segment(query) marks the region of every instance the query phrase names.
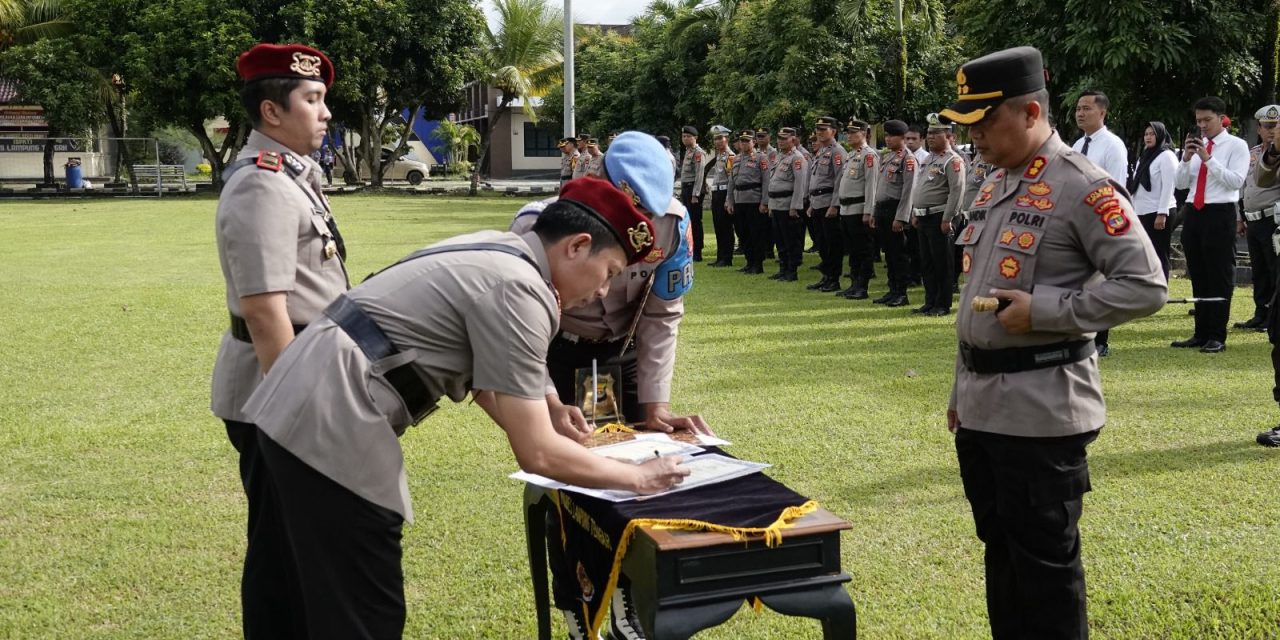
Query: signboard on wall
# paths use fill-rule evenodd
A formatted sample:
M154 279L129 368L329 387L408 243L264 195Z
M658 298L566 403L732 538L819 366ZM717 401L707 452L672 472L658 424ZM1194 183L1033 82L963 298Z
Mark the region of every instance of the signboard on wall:
M11 133L18 132L36 134L41 134L47 132L48 126L44 118L44 111L42 107L33 105L12 105L0 104L0 132L6 132Z
M34 152L43 153L47 138L4 137L6 134L0 134L0 153L15 152ZM65 152L86 151L85 141L66 138L55 139L54 146L54 152Z

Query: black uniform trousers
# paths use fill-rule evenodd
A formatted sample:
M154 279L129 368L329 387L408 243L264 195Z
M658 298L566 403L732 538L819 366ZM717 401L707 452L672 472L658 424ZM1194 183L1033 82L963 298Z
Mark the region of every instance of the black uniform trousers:
M1155 228L1155 224L1157 216L1154 212L1137 216L1152 242L1162 267L1163 272L1167 280L1170 272L1169 263L1169 256L1172 232L1174 224L1175 210L1169 210L1167 214L1165 227L1162 231Z
M731 218L733 229L736 235L737 247L736 253L746 256L751 242L750 235L749 220L744 218L740 212L740 208L736 202L732 208L733 215ZM756 203L757 210L758 212L758 203Z
M848 257L849 273L853 274L855 284L861 283L864 287L871 277L873 270L872 243L872 231L863 221L863 214L839 215L839 224L844 245L844 252Z
M905 254L905 241L903 232L893 232L892 227L900 200L884 200L876 203L874 219L875 223L875 234L877 241L884 254L889 292L905 294L907 287L908 276L907 271L908 266Z
M622 372L621 389L621 407L625 420L632 423L643 422L646 418L645 412L638 400L638 387L636 351L632 347L621 357L622 340L591 343L579 341L573 342L558 334L550 344L547 361L548 371L562 403L576 405L577 369L590 370L594 358L598 367L620 366ZM561 540L557 510L549 510L546 523L548 546L548 562L551 574L553 602L556 608L579 611L581 587L558 541ZM618 586L625 589L630 582L620 574Z
M301 633L269 636L273 638L346 639L401 639L405 622L401 540L403 520L398 513L365 500L313 468L255 429L268 481L273 484L278 498L263 517L277 517L288 545L286 551L297 564L297 581L285 592L302 600L306 628Z
M1206 204L1203 209L1197 210L1189 203L1184 209L1184 225L1181 238L1194 297L1225 297L1227 302L1196 303L1194 337L1202 340L1217 340L1225 343L1234 281L1236 224L1237 218L1235 203Z
M1276 225L1269 211L1259 221L1246 221L1246 237L1253 277L1252 281L1254 308L1254 318L1267 318L1267 310L1275 290L1274 276L1277 262L1272 240L1272 236L1276 229Z
M803 214L799 217L791 217L790 210L786 209L771 209L773 234L776 240L778 251L777 256L781 272L796 272L801 264L804 245L805 222Z
M823 277L838 282L842 274L844 251L844 241L838 214L828 217L827 213L828 209L824 206L821 210L815 209L814 214L817 218L821 227L822 244L819 245L820 253L819 270Z
M246 640L261 638L304 638L307 634L302 600L297 591L299 580L296 563L291 553L277 506L276 488L266 473L257 437L258 430L255 424L225 420L228 439L239 454L239 472L248 503L247 545L241 581L242 629Z
M812 215L806 215L804 221L807 230L811 241L810 248L821 251L824 241L824 228L821 223L821 217L823 214L815 210ZM806 211L808 208L809 202L806 200ZM803 250L803 233L801 238Z
M741 226L740 235L744 252L744 256L748 266L757 266L762 267L769 247L771 218L767 213L760 213L760 202L734 202L734 218L735 226Z
M1078 522L1082 512L1083 494L1090 490L1086 448L1099 434L1095 431L1064 437L1042 438L1018 437L959 428L955 440L962 483L974 517L977 535L985 544L986 599L993 640L1087 639L1086 593Z
M948 310L952 307L953 289L952 265L953 253L949 234L944 234L941 229L942 218L943 214L941 212L915 218L919 224L918 233L920 244L921 271L925 295L924 305Z
M909 225L907 225L903 233L906 260L908 269L906 277L909 283L922 282L922 268L920 248L921 240L920 235L916 229Z
M1273 392L1273 399L1280 405L1280 306L1273 296L1271 303L1268 308L1266 325L1269 341L1272 346L1271 351L1271 361L1273 368L1274 381ZM1273 289L1280 292L1280 273L1277 272Z
M733 217L726 209L727 190L712 190L711 195L711 206L713 226L717 244L716 261L726 265L732 263L735 242Z
M698 203L692 203L694 183L681 183L681 202L686 208L690 217L693 247L693 261L701 261L704 242L703 211L703 201L705 197L705 193L698 197Z

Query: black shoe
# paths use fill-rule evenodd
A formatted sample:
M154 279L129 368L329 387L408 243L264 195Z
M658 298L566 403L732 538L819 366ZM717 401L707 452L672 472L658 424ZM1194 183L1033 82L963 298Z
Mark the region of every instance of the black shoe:
M926 316L931 317L942 317L950 315L951 310L947 308L935 307L929 311L925 313Z
M1103 344L1097 346L1096 350L1099 357L1108 357L1110 354L1109 344Z
M732 264L718 260L713 262L708 263L706 266L715 268L731 266Z
M1226 345L1220 341L1214 340L1207 340L1200 349L1200 353L1220 353L1226 351Z
M1194 336L1186 340L1172 342L1170 346L1176 348L1198 348L1203 346L1206 344L1206 340Z
M756 266L748 266L744 273L750 275L758 275L764 273L763 267L758 265Z
M880 297L873 300L872 302L875 304L884 304L896 297L896 293L892 292L888 292Z
M853 300L864 300L869 298L869 292L865 289L857 289L851 293L844 296L846 299Z
M856 285L838 291L834 294L837 296L845 297L853 293L856 289Z
M901 294L883 304L887 307L898 307L905 306L909 304L908 296L904 294Z
M1233 324L1233 328L1240 329L1257 329L1265 325L1265 318L1256 316L1249 320L1241 322L1237 322Z
M926 314L933 310L934 308L931 304L926 304L911 310L911 314Z
M805 286L806 290L817 290L821 287L826 285L828 279L825 277L820 280Z
M793 282L798 281L798 276L795 271L791 271L784 274L779 280L785 282Z
M836 292L840 290L840 284L838 280L833 279L828 281L825 285L819 287L818 291L827 293Z
M777 273L770 275L768 279L773 280L780 280L784 277L785 273L784 271L778 271Z
M743 273L747 273L750 271L751 267L750 265L744 265L744 266L736 270L736 272Z
M1262 446L1273 447L1280 447L1280 425L1267 431L1258 434L1255 441Z

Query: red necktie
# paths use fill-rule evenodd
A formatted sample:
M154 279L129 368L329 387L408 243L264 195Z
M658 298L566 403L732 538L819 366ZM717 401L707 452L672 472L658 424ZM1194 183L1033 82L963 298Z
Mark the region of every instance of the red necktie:
M1207 162L1203 160L1197 176L1196 187L1197 191L1193 201L1193 205L1196 210L1202 210L1205 205L1205 192L1207 177ZM1210 139L1207 145L1207 152L1211 155L1214 145L1214 140Z

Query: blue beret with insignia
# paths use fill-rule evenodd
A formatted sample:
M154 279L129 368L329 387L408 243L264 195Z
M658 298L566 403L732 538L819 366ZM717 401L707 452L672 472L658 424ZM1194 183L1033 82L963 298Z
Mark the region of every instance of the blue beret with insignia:
M620 134L609 146L604 159L607 177L617 187L632 197L636 204L651 216L659 216L666 212L673 193L674 178L668 153L654 137L638 131L628 131Z

